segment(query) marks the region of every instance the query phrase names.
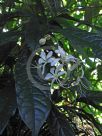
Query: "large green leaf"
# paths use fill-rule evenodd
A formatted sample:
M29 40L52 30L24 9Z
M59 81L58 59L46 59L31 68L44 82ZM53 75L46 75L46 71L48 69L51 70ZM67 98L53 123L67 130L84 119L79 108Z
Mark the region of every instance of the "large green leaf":
M16 30L11 30L13 31L4 32L0 33L0 46L6 44L4 45L8 45L6 43L13 41L18 41L16 40L20 37L21 33L20 31Z
M92 48L93 51L95 55L95 57L97 57L101 59L102 59L102 36L100 34L96 33L88 32L84 30L83 30L73 27L67 23L67 24L68 25L64 26L68 28L59 29L58 31L58 27L56 31L56 28L54 31L61 33L63 36L64 34L64 37L68 39L73 47L78 51L84 55L87 56L85 53L84 48L89 47L87 48ZM60 24L60 20L61 20L61 24L63 25L66 20L60 19L59 20L57 20Z
M53 108L48 119L48 124L53 135L56 136L75 136L75 135L70 125L68 119L67 121L67 117L66 119L65 116L61 113L54 107Z
M38 89L35 87L33 85L28 79L27 73L26 70L26 65L28 57L27 56L24 52L23 54L16 65L16 70L15 74L16 80L16 84L17 100L19 111L22 118L25 123L29 128L33 130L33 136L37 136L39 131L41 127L45 121L49 113L51 104L50 106L49 94L49 90L46 90L48 91Z
M10 118L13 114L13 113L15 110L17 106L16 103L16 94L15 90L14 81L11 77L10 75L6 75L1 77L0 76L0 81L1 85L0 90L0 135L1 135L5 128L8 123L8 122ZM5 86L2 86L2 82L4 85Z

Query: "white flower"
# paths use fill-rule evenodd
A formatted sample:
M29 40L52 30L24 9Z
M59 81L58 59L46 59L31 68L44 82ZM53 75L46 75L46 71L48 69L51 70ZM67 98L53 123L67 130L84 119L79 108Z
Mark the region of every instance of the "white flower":
M51 85L51 89L54 82L59 82L60 83L59 77L67 73L65 72L67 71L61 71L63 67L63 65L61 64L55 69L56 68L52 68L50 69L50 73L47 74L45 78L45 80L47 80L51 79L52 80Z
M52 61L50 60L53 54L53 52L51 50L46 56L46 54L43 50L40 55L41 58L40 58L38 62L39 64L48 63Z
M45 45L46 41L46 38L41 38L39 41L40 46L41 45Z
M38 60L38 64L40 64L43 68L42 73L43 75L45 70L45 66L47 63L51 63L52 62L52 58L51 58L53 54L53 52L51 50L46 56L46 54L43 50L40 55L41 58Z
M65 62L69 63L67 62L76 62L76 58L74 56L70 55L69 55L63 50L64 49L59 46L58 47L58 50L55 50L55 53L59 54L61 57L61 59L63 63Z
M58 63L60 59L61 58L51 58L51 62L50 60L51 64L51 66L55 66L57 63L58 65Z
M68 62L76 62L77 59L73 56L71 55L66 55L65 61Z
M59 45L57 50L55 50L55 53L59 54L61 56L65 56L66 54L66 53L63 49L63 47L62 49Z

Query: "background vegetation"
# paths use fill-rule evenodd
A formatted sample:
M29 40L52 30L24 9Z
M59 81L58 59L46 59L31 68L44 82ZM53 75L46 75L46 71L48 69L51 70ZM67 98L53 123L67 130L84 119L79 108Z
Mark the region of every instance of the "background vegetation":
M38 136L83 136L102 136L102 68L102 17L102 0L0 0L0 132L1 136ZM56 42L68 52L76 57L81 59L84 63L84 68L85 76L83 79L84 84L89 88L85 89L83 86L81 89L77 86L71 88L66 90L61 88L55 90L54 93L49 96L50 90L46 91L38 89L32 85L27 76L26 70L26 66L28 58L32 51L41 46L39 43L39 40L47 34L50 34L52 38L45 45L52 46L56 46L55 44ZM79 90L81 95L78 95Z

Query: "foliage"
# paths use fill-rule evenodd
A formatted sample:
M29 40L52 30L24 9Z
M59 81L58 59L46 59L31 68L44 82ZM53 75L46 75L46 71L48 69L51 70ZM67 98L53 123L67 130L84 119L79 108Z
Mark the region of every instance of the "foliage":
M32 136L71 136L91 135L96 136L102 135L102 65L102 16L101 18L102 10L102 0L30 0L0 0L0 135L4 136L7 130L7 136L13 136L15 128L12 127L12 134L10 127L13 118L17 123L21 122L20 128L19 126L15 135L27 136L32 134ZM58 63L59 59L55 52L58 47L65 53L66 52L72 60L71 65L74 63L74 59L78 58L82 64L84 75L82 76L80 86L79 82L73 86L67 87L56 84L57 80L55 79L50 89L50 81L45 81L45 76L48 80L47 72L48 74L52 65L55 69L55 61ZM73 83L74 76L79 74L78 67L76 71L72 71L68 85ZM65 79L64 74L66 73L64 70L61 79ZM44 55L39 54L43 51ZM51 62L51 65L45 62ZM65 59L66 56L61 55ZM67 64L64 64L65 69ZM53 53L53 59L51 58ZM43 66L39 66L40 63ZM56 51L60 53L60 51Z

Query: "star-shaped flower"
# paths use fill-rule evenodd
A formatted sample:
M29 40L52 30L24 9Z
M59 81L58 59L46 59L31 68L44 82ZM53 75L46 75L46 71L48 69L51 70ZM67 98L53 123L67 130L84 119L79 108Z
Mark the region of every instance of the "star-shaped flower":
M46 56L46 54L43 50L40 55L40 59L38 60L38 64L42 66L43 67L42 74L44 74L45 69L45 65L48 63L52 64L51 65L51 66L55 66L59 61L61 59L57 58L54 58L53 56L53 52L51 50Z
M51 58L53 54L53 52L51 50L47 55L43 50L40 55L40 59L38 60L38 64L42 66L43 68L42 73L43 75L45 70L45 66L47 63L51 63L52 62L52 58Z
M59 54L63 63L65 62L69 63L67 62L76 62L76 58L74 56L70 55L67 54L63 49L63 47L62 49L59 45L57 50L55 50L55 53Z
M51 79L52 80L51 85L51 89L54 82L60 83L60 82L59 78L63 75L66 74L66 71L62 71L63 65L61 64L55 69L56 68L51 68L50 71L51 72L46 75L45 80L47 80Z

